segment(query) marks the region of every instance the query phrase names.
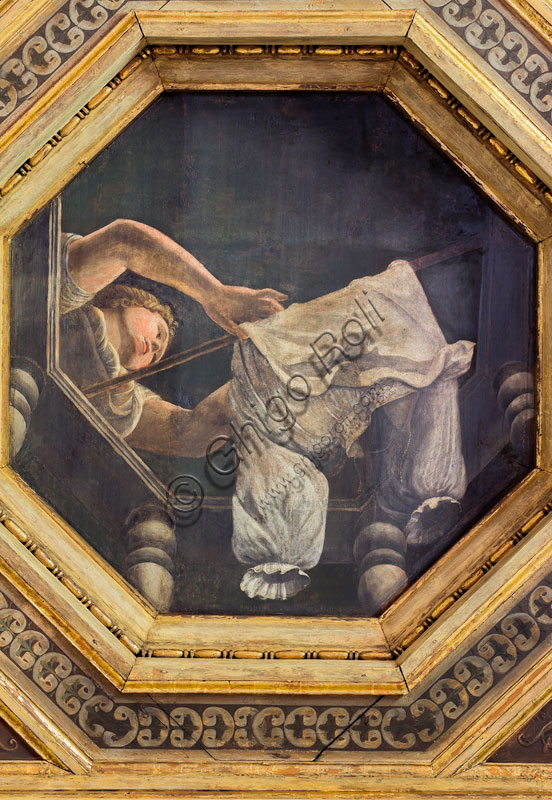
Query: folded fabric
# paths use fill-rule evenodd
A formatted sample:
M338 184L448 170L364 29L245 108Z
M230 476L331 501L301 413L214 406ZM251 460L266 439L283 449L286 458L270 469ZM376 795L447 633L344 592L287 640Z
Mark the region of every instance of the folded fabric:
M382 501L406 521L413 514L409 535L416 541L423 541L436 501L439 511L442 497L454 504L464 494L466 483L458 411L457 378L471 366L474 343L462 341L447 344L412 267L405 261L395 261L381 274L356 280L342 290L303 304L297 304L262 321L241 325L250 338L235 345L230 396L233 423L241 458L233 503L233 550L238 560L248 567L240 586L249 597L284 600L309 585L307 570L317 564L323 549L328 492L327 480L371 422L372 413L378 408L397 409L395 426L391 425L389 451L381 464L374 489Z
M254 323L245 323L241 326L259 351L263 354L284 386L297 372L308 381L312 396L323 394L331 384L350 386L369 386L384 379L395 378L415 389L430 385L445 369L455 369L459 375L471 364L474 343L462 341L448 346L414 270L406 260L395 260L381 273L356 280L343 289L302 304L293 304L283 312Z
M311 582L306 570L318 563L323 548L328 497L328 483L323 474L307 459L302 459L294 452L267 440L256 448L253 455L239 466L233 501L233 530L232 545L234 553L239 562L250 567L243 576L240 587L248 596L266 599L285 599L293 596Z
M378 420L381 451L374 469L377 479L375 492L380 508L405 530L409 544L429 544L454 525L461 513L460 501L466 491L467 479L463 455L458 402L458 382L453 373L445 370L440 377L429 386L383 409Z

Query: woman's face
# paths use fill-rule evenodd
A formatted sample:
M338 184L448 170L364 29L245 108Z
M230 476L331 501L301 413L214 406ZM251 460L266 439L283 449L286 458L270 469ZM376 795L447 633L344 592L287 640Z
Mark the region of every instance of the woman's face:
M161 359L167 348L169 341L169 330L167 324L160 314L139 306L132 306L119 309L116 317L119 336L119 342L116 346L122 366L129 370L137 370L155 363Z

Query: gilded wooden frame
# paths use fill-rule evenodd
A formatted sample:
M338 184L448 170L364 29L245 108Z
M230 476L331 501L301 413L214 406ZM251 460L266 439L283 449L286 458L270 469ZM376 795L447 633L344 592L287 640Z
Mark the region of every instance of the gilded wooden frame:
M79 653L121 697L150 695L204 698L217 704L284 697L294 706L334 695L335 703L361 704L371 695L405 698L429 684L442 665L475 642L479 633L550 570L551 416L550 346L552 195L551 131L492 80L447 33L433 11L398 2L395 10L374 1L365 9L352 0L337 9L323 3L313 9L276 1L262 10L246 10L231 2L221 9L175 1L158 11L155 2L123 5L104 32L0 134L0 217L2 240L2 365L9 364L9 248L11 236L164 89L208 88L289 89L325 88L383 91L457 163L535 244L538 254L537 468L377 620L310 620L259 618L230 626L228 618L159 616L7 467L8 370L3 368L1 385L2 435L0 446L0 569L26 607L42 617L52 639ZM364 762L366 753L331 755L327 769L303 762L297 776L286 778L286 790L310 796L309 780L318 777L317 793L358 792L360 779L364 796L408 796L391 774L405 763L413 785L423 796L466 795L474 784L499 797L498 766L474 767L550 697L545 668L551 656L544 650L531 658L500 695L493 696L458 730L427 755L405 753ZM134 784L138 797L147 790L131 753L104 751L66 730L63 715L52 709L43 710L35 687L25 685L21 696L15 669L0 680L0 712L54 767L25 767L19 774L53 774L47 785L85 795L90 786L56 774L60 767L78 773L95 772L98 787ZM260 775L256 767L201 759L201 776L189 758L184 765L171 753L151 789L163 793L168 775L172 786L190 791L225 789L242 797L247 791L279 792L288 771L272 756ZM508 767L509 792L528 792L527 770ZM547 23L513 4L508 9L547 37ZM24 12L19 21L7 11L0 38L30 23ZM36 11L46 19L57 3L36 3ZM376 772L381 788L366 791L366 777ZM1 782L0 795L13 790L20 776ZM452 775L470 767L469 777L428 779L433 775Z

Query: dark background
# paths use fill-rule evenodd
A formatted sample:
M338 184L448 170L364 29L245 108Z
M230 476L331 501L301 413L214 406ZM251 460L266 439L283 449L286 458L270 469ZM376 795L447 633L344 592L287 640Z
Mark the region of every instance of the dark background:
M488 205L459 172L379 95L316 93L202 93L165 94L95 159L91 167L81 173L63 192L63 229L84 235L122 215L151 225L177 240L224 282L260 287L268 285L289 293L291 301L304 301L343 286L358 276L380 272L394 257L417 257L487 228ZM221 333L193 302L184 303L169 290L166 297L176 303L184 322L177 350ZM474 292L468 279L456 296L454 336L468 338L475 333Z
M417 258L473 235L480 235L485 248L426 269L419 276L447 340L468 339L478 342L474 367L463 383L461 399L464 446L470 480L462 526L430 552L410 553L409 570L413 577L527 471L508 449L491 381L503 361L520 360L533 369L533 249L488 203L452 164L414 129L381 95L354 93L198 93L163 95L85 169L63 192L63 230L84 235L122 216L156 226L186 248L224 282L257 287L270 286L288 293L291 301L304 301L344 286L356 277L381 271L393 258ZM360 507L370 494L370 467L352 459L333 482L323 563L311 571L312 587L282 604L250 601L238 590L242 569L230 553L231 511L204 508L198 520L179 531L179 570L174 610L249 613L361 613L356 600L357 577L351 559L356 512L339 510L339 506ZM58 482L48 481L27 456L25 476L82 532L107 559L120 569L125 547L113 529L113 515L91 506L90 491L83 488L86 470L63 489L72 499L60 500ZM143 381L166 398L189 408L230 378L230 348ZM122 280L150 288L172 305L181 324L172 349L173 353L224 333L197 304L170 289L127 275ZM158 458L141 454L164 483L184 472L203 478L203 464L183 459ZM207 494L230 497L231 489L208 485ZM114 503L119 517L125 502ZM130 511L133 492L127 491Z

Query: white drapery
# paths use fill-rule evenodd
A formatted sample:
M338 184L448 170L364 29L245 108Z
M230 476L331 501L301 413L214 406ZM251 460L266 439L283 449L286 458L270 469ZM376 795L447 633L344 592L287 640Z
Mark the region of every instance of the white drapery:
M250 339L235 346L230 397L241 459L233 502L233 551L240 562L248 567L240 586L251 597L287 599L309 584L307 570L317 564L323 548L328 492L327 478L344 454L355 455L355 441L366 430L374 410L384 405L396 423L390 447L381 467L382 504L388 494L400 498L398 513L411 516L406 527L411 541L424 541L420 521L428 504L458 503L467 488L458 415L457 378L469 369L475 344L467 341L447 344L411 265L399 259L378 275L358 279L343 289L304 304L294 304L285 311L261 321L242 325Z

